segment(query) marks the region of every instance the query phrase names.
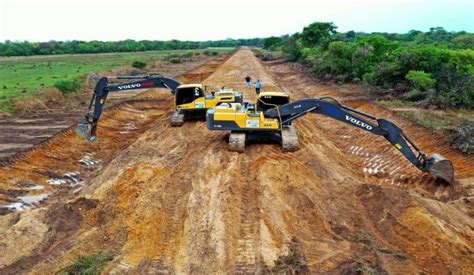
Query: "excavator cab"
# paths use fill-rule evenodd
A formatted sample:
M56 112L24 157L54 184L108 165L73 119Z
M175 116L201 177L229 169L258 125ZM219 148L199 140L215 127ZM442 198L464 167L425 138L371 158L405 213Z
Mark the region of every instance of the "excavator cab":
M266 111L266 110L274 108L278 106L286 104L290 102L290 96L287 94L283 92L262 92L258 95L257 100L257 111Z
M184 85L180 85L177 89L175 96L176 107L177 106L194 102L197 98L200 98L205 96L205 91L202 84L186 84Z

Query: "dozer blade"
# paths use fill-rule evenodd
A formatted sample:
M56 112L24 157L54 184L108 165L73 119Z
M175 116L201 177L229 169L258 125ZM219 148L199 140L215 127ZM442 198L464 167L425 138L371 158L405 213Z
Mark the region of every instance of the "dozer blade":
M427 171L432 175L443 179L449 183L452 184L454 183L454 169L451 161L438 154L432 154L429 159L429 164L427 167Z

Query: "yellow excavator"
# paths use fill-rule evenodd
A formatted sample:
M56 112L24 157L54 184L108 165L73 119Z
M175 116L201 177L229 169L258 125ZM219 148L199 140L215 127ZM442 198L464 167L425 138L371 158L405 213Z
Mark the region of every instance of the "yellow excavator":
M146 75L142 76L119 76L114 79L125 80L133 79L133 81L124 83L113 84L109 83L109 78L103 76L97 81L84 121L76 127L76 132L81 136L92 142L97 140L96 131L101 114L109 92L118 92L132 90L155 88L168 88L175 97L175 112L170 118L172 126L181 126L186 119L205 118L206 110L216 106L221 103L225 103L242 102L242 93L228 89L222 89L217 92L212 92L206 96L205 87L201 84L182 84L177 80L161 75Z
M434 176L441 178L450 183L454 182L454 171L452 162L438 154L427 155L420 150L403 132L400 128L393 123L385 119L375 117L371 115L344 105L333 98L328 97L303 99L292 102L289 101L289 96L284 93L274 92L260 93L256 104L246 102L242 103L224 103L208 110L206 117L207 128L211 130L230 131L229 142L229 150L243 152L246 144L256 140L263 141L275 141L280 143L285 151L297 151L300 147L296 131L291 122L309 113L321 114L374 134L384 137L414 165L423 172L428 172Z
M205 118L207 110L216 106L222 103L242 102L242 93L231 89L222 88L220 91L211 93L206 95L206 87L201 84L182 84L177 87L175 94L175 103L176 109L174 113L171 117L171 125L176 127L182 125L186 119Z

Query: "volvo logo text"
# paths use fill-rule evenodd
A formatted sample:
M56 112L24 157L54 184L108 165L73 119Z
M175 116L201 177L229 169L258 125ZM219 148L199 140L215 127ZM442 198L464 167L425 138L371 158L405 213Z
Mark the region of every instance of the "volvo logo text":
M135 84L131 84L119 86L117 87L121 90L126 89L133 89L141 87L141 84L139 83Z
M365 123L355 118L348 115L345 115L345 119L353 124L357 125L368 130L372 130L373 127L372 126Z

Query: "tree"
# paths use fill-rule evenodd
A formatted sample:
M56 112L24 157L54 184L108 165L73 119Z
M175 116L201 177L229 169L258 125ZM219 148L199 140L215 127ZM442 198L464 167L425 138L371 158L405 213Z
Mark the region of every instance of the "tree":
M355 39L356 35L355 31L351 30L352 31L348 31L345 35L346 40L351 41L353 41Z
M286 40L284 46L283 45L283 50L287 55L287 59L291 61L295 61L301 58L301 53L302 45L299 33L296 33Z
M281 46L282 40L282 38L273 36L272 37L266 38L263 41L263 47L264 49L268 49L273 50L280 46Z
M302 43L304 47L312 47L317 46L329 41L331 35L335 34L337 27L331 22L315 22L304 28L301 34Z

